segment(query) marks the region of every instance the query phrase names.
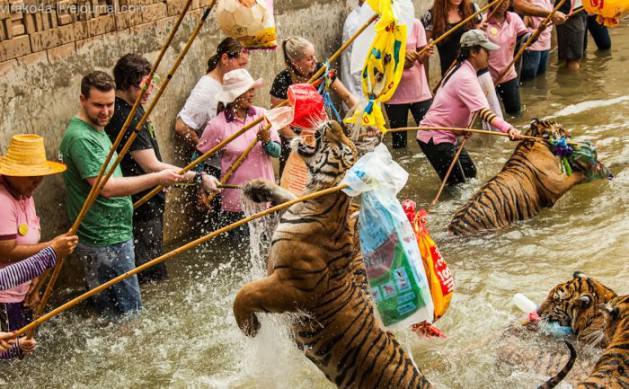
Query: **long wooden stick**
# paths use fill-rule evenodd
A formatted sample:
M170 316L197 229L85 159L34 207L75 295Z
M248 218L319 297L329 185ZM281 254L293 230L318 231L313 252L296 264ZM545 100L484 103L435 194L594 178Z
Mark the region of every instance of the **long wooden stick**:
M334 187L311 193L270 208L240 220L227 226L223 227L204 236L185 244L180 247L147 262L92 289L85 293L80 295L34 320L30 323L11 334L4 335L1 339L6 339L16 337L33 330L45 322L77 305L83 301L118 283L143 271L168 260L186 251L194 248L210 240L223 233L227 232L256 219L263 217L267 215L287 208L297 203L307 201L337 192L348 187L345 183Z
M72 227L70 232L75 234L78 229L80 224L86 215L88 210L113 174L116 168L130 148L137 136L137 134L142 128L171 80L173 75L181 63L208 16L215 3L214 1L205 12L202 18L193 32L184 48L179 55L176 61L168 75L164 84L159 90L157 94L129 137L112 165L107 172L98 183L93 185L92 189L95 194L86 210L83 214L79 214ZM55 267L42 299L35 312L36 316L40 315L43 311L51 295L63 265L65 259L61 258ZM184 14L182 13L179 18L182 19ZM130 122L129 115L126 121ZM89 196L84 204L88 202ZM136 115L132 111L130 114ZM135 101L138 104L139 99ZM121 129L120 133L124 132Z
M435 46L439 43L445 39L450 35L466 24L471 20L486 10L490 7L497 4L504 0L495 0L489 3L488 4L461 21L436 39L431 42L421 50L418 52L418 56L422 54L431 46Z
M69 232L71 234L76 234L80 225L86 216L102 189L108 178L105 178L105 173L108 168L112 158L130 126L133 119L164 56L166 51L171 44L184 18L192 3L192 0L188 0L183 9L160 51L157 58L150 71L147 77L147 81L142 87L140 93L136 99L121 129L115 139L103 163L100 168L94 183L82 205L81 209L74 221ZM52 272L50 279L40 302L37 306L34 313L35 317L41 315L49 299L64 263L65 258L60 257ZM43 275L34 290L37 294L40 289L44 285L45 275ZM28 334L29 338L33 334Z
M418 131L438 131L461 132L466 132L489 135L505 137L509 137L510 136L506 133L495 131L477 129L467 128L439 127L400 127L402 128L388 129L384 134L391 132ZM546 142L546 140L540 137L537 137L525 135L520 135L521 139L539 142Z
M432 208L438 201L456 164L458 163L458 160L466 142L467 138L464 138L458 148L442 182L438 191L435 197L430 204L428 208ZM468 127L472 126L476 120L478 113L474 113Z
M184 167L180 172L180 174L186 173L205 161L232 141L254 126L259 124L263 121L263 117L261 117L246 125L238 131L213 148L209 150ZM377 19L378 15L375 15L362 26L331 56L327 59L328 63L334 62L354 41L367 27ZM136 209L145 203L164 189L163 185L159 185L152 190L136 202L133 207ZM321 67L310 79L308 83L313 84L322 76L325 70L325 67ZM288 101L284 100L275 107L280 107L286 105Z
M552 17L565 2L567 0L560 0L550 13L543 19L538 27L522 46L520 48L509 65L502 71L496 79L495 85L499 85L502 80L511 68L519 59L523 54L526 49L538 38L541 33L547 26L550 22Z

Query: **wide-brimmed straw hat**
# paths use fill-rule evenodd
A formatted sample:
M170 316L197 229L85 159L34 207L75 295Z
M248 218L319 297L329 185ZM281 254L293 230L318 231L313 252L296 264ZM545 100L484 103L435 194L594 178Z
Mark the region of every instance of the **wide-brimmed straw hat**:
M254 80L246 69L237 69L226 73L223 77L222 91L216 95L218 101L227 104L232 102L251 88L260 88L263 84L263 79Z
M67 168L64 164L47 160L43 137L33 134L19 134L12 137L5 156L0 156L0 175L22 177L45 176L64 172Z

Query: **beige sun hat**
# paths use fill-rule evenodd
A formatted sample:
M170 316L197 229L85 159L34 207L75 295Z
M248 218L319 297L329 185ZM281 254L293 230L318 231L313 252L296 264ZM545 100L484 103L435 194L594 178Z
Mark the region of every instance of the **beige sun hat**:
M64 172L68 168L64 164L47 160L45 151L44 140L41 136L33 134L19 134L13 136L8 147L6 155L0 157L0 175L22 177L45 176Z
M254 80L250 74L246 69L236 69L226 73L223 77L222 91L216 95L217 100L226 104L230 103L237 99L240 96L252 88L260 88L263 84L263 80L261 79Z

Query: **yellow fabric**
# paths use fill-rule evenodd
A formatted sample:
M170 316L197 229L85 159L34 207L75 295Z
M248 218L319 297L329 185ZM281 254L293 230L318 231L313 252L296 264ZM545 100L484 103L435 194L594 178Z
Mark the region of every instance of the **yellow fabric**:
M618 24L621 14L629 11L629 0L583 0L583 5L587 13L590 14L598 15L597 21L609 27L613 27Z
M380 17L375 27L376 35L371 45L361 74L363 95L367 97L369 101L364 110L357 110L353 116L344 121L349 124L360 123L364 126L374 126L384 133L386 129L384 116L382 112L381 103L385 102L392 97L402 77L406 52L407 25L398 25L393 10L391 0L367 0L367 2Z

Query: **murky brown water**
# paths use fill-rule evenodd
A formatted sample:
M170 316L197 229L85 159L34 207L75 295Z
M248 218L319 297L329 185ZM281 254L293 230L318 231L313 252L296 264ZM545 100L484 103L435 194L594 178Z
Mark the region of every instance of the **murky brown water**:
M597 142L600 159L610 166L616 177L612 182L600 181L575 187L551 209L506 231L467 241L454 240L444 231L453 212L489 178L497 173L510 154L513 145L501 139L473 147L472 154L479 168L479 178L445 195L432 214L430 225L433 235L456 277L457 290L449 312L437 325L448 334L448 339L436 341L419 340L411 333L399 333L400 340L413 354L415 361L437 387L471 388L537 387L545 378L528 370L526 365L508 372L496 367L495 347L483 341L498 336L503 328L519 314L509 302L514 293L522 292L538 302L552 286L569 278L576 269L600 279L619 292L627 293L629 247L627 213L629 181L629 95L626 90L629 83L629 25L612 30L614 48L611 54L596 54L591 46L581 74L568 74L558 71L553 57L547 77L526 85L521 92L527 110L517 124L523 126L533 117L553 117L572 130L576 137ZM156 287L146 288L143 294L145 309L140 318L122 326L103 326L83 314L72 312L54 320L40 331L40 348L34 356L5 366L0 373L0 384L15 387L104 387L327 388L331 386L291 343L281 318L264 318L261 334L256 339L246 339L236 327L231 309L235 294L244 281L253 277L246 253L231 251L226 244L216 244L170 262L171 280ZM431 200L439 183L436 176L414 142L407 152L396 153L396 158L411 174L411 180L400 198L411 198L424 206Z

